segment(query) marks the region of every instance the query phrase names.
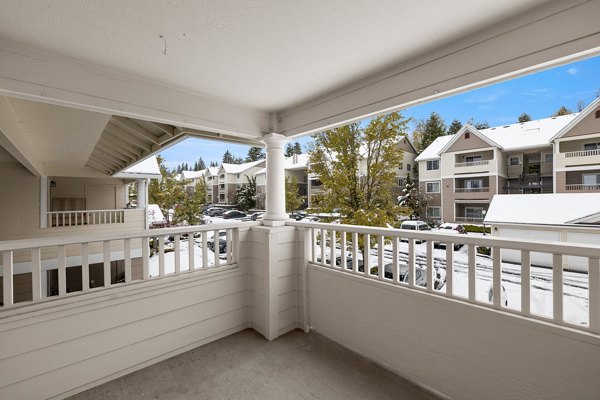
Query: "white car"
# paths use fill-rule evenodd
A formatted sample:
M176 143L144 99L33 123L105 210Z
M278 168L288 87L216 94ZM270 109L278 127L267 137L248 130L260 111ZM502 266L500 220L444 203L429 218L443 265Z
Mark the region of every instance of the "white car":
M411 220L407 220L402 222L400 229L404 230L421 231L431 231L431 227L425 222L423 221ZM420 239L415 241L418 244L425 242L426 241ZM409 240L403 238L402 241L407 241Z
M456 235L465 235L468 233L463 226L459 224L449 223L443 223L433 232L440 233ZM444 242L434 241L434 247L438 248L439 247L446 248L446 244ZM454 250L458 250L463 245L460 243L454 243Z

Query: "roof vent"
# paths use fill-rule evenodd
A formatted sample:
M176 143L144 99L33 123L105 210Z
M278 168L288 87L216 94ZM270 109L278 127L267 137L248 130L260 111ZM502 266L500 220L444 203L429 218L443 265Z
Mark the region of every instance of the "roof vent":
M595 114L595 118L598 119L600 118L600 109L596 111Z

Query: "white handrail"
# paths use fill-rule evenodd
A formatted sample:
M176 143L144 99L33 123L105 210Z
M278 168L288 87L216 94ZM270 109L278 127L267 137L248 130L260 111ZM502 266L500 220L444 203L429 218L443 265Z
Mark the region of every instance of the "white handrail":
M581 157L596 156L600 155L600 150L584 150L582 151L578 151L566 152L564 153L566 158Z
M483 165L488 165L490 160L481 160L479 161L463 162L459 163L455 163L455 167L465 167Z

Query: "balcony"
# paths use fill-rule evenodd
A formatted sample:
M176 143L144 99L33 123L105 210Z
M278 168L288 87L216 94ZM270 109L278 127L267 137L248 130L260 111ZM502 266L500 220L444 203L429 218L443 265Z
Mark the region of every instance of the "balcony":
M460 216L453 218L458 222L465 222L478 223L482 223L484 219L483 217L467 217Z
M477 166L487 165L489 164L489 160L479 160L481 161L464 162L456 163L454 164L455 168L461 168Z
M57 211L47 212L47 227L66 227L111 224L124 224L128 218L125 217L126 213L139 213L144 214L145 210L134 210L115 209L111 210L88 210L66 211Z
M600 156L600 150L586 150L584 151L573 151L564 153L564 157L567 158L574 158L585 157Z
M255 223L170 228L134 233L5 242L1 243L4 305L1 310L4 347L0 354L3 372L0 389L3 398L71 395L109 376L114 378L149 364L249 328L270 339L281 337L299 328L314 331L336 342L324 346L323 354L341 344L425 387L457 397L467 388L473 399L489 389L499 393L512 387L516 378L522 382L524 394L533 387L551 387L559 393L600 389L589 377L600 343L600 246L550 243L377 228L289 221L285 225L271 228ZM96 255L92 243L100 243L99 256L106 257L122 247L125 270L123 283L112 283L109 259L104 258L105 287L92 288L87 284L89 260ZM16 259L29 253L32 300L15 303L13 296L21 269ZM67 291L69 269L65 249L81 248L82 291ZM41 286L43 273L54 261L58 270L59 294L47 297ZM540 268L530 263L531 253L550 253L554 268ZM563 262L575 258L588 266L588 273L566 272ZM520 251L521 266L502 262L502 250ZM237 354L225 355L227 344L217 353L242 369L245 362ZM561 364L561 380L537 367ZM141 273L136 276L131 261L141 253ZM506 370L506 358L517 357L526 360ZM206 374L214 367L195 364L193 373ZM491 258L478 255L477 248L491 248ZM321 339L310 336L292 340L304 344ZM221 236L222 246L209 246L211 238ZM433 242L446 243L446 250L434 249ZM450 349L462 358L458 369ZM462 250L453 251L452 242L462 244ZM285 355L299 350L286 345ZM453 384L439 383L440 375ZM224 342L236 347L234 337ZM478 385L467 384L477 375ZM53 261L46 255L58 251ZM297 380L304 376L312 374L300 371ZM156 254L150 249L154 237ZM150 379L142 370L138 375ZM548 351L538 350L541 343ZM442 333L444 340L434 339Z
M479 188L455 188L455 193L485 193L489 192L490 187L483 187Z
M575 191L579 192L594 191L600 191L600 185L575 184L567 184L569 185L565 185L565 190L571 192Z

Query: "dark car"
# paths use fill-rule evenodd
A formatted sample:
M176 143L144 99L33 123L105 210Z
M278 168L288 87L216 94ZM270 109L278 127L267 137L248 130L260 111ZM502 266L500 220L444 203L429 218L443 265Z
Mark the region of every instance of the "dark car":
M243 212L235 210L231 210L224 213L223 216L224 219L234 219L243 218L247 216L247 214Z
M219 234L219 251L221 254L225 253L227 246L226 235L226 231L220 231ZM215 248L215 240L214 236L207 240L207 248L212 251L214 252Z

